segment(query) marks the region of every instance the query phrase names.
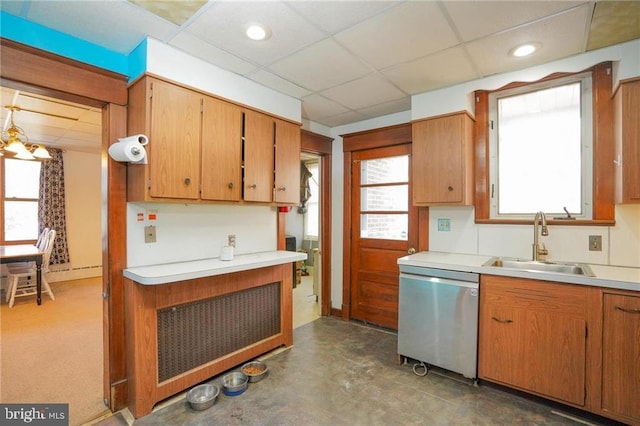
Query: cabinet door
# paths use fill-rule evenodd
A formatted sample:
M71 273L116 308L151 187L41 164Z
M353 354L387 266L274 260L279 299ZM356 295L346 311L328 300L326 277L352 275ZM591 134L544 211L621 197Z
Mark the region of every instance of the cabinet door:
M471 189L472 153L470 152L472 140L472 130L471 119L465 114L456 114L415 122L412 126L413 137L412 146L413 202L417 205L442 204L471 204Z
M274 173L274 119L266 115L246 109L245 113L244 136L244 181L243 185L244 195L244 200L248 201L269 202L273 201Z
M603 346L602 397L602 408L607 411L633 419L633 423L640 423L640 297L609 294L604 294L604 301Z
M160 81L153 81L152 86L151 110L150 153L148 161L150 170L150 185L149 192L151 196L156 197L188 199L199 199L201 116L201 96L197 93Z
M292 123L286 122L282 120L276 120L275 135L275 201L279 203L290 204L299 204L300 200L300 126Z
M482 276L481 289L479 356L479 376L528 391L580 406L585 405L586 355L586 309L587 291L585 287L506 277Z
M237 201L241 200L242 178L242 109L236 105L206 96L203 105L202 152L202 184L201 199Z
M640 122L638 116L640 109L640 79L621 84L615 96L614 102L616 123L614 127L616 144L616 203L640 203Z

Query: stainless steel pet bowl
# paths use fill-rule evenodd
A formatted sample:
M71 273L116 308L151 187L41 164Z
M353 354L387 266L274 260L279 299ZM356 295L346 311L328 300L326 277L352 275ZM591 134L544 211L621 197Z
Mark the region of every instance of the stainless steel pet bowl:
M263 379L268 375L268 368L266 364L261 361L256 360L244 364L241 369L241 372L247 376L250 383L258 382Z
M219 389L217 386L210 384L203 384L193 387L187 394L187 400L192 409L200 411L201 410L205 410L214 405L219 394Z
M248 377L243 373L239 371L235 371L225 375L222 379L222 383L223 393L228 396L234 396L239 395L247 389L248 385Z

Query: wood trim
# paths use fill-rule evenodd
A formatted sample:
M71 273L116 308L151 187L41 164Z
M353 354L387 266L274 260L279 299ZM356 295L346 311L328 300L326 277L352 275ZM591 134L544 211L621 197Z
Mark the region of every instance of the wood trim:
M124 321L123 286L122 270L126 261L126 171L124 166L109 159L106 150L113 137L126 136L126 116L124 107L127 103L127 77L5 39L0 39L0 77L2 85L90 106L103 108L102 176L103 180L102 197L107 206L102 208L106 223L102 230L103 250L103 292L109 295L108 308L103 310L104 327L109 333L103 337L106 345L104 349L105 399L113 412L126 407L126 353L122 333Z
M5 81L20 85L19 87L28 87L29 91L97 107L96 102L123 105L127 104L126 76L111 72L6 39L2 38L0 42L0 64L3 86Z
M409 143L412 141L412 131L411 122L377 129L341 135L343 138L343 151L348 152Z
M331 155L332 151L332 143L334 139L323 135L318 134L302 129L301 132L301 151L322 155Z
M615 194L615 165L614 160L615 154L613 104L613 87L612 76L613 70L610 61L596 65L593 69L593 109L594 113L593 128L593 155L594 159L593 172L593 220L615 220L614 198Z
M349 151L344 151L344 167L343 172L344 180L343 203L343 269L342 273L343 277L342 305L341 308L342 318L347 321L350 317L351 299L351 263L350 265L352 243L351 245L350 230L352 225L351 218L351 189L352 185L351 172L352 153Z
M321 197L321 237L322 243L321 268L321 316L329 316L332 308L331 296L332 244L332 200L331 196L332 192L332 154L326 154L322 156L321 171L321 179L322 185L320 197Z
M429 207L418 207L418 244L417 251L429 251Z
M102 194L103 202L102 217L107 218L106 227L103 231L103 291L110 296L103 300L103 318L104 364L104 387L109 406L114 411L126 407L127 397L127 377L125 353L126 343L122 331L125 327L124 294L124 282L122 273L126 265L126 237L127 164L117 162L106 154L112 140L126 136L126 107L108 103L103 109L102 115L103 129L102 152Z
M578 225L607 226L615 224L615 210L614 206L615 188L615 166L614 162L615 150L613 127L612 72L612 62L604 62L591 68L593 75L592 83L593 89L593 143L593 220L558 221L554 224L571 225ZM490 91L476 91L474 138L475 156L475 223L531 224L531 221L503 220L490 219L489 160L488 100ZM544 78L538 81L544 81L572 74L562 73L557 73ZM532 83L511 83L504 88L508 88L521 86Z

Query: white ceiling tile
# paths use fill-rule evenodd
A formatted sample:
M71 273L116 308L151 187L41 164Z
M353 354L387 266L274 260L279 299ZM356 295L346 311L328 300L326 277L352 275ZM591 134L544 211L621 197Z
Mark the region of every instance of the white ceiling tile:
M382 71L385 76L397 86L408 93L415 94L456 84L461 82L473 80L482 77L479 73L475 71L463 47L457 46L413 61L400 64Z
M257 66L219 48L186 32L181 32L168 43L174 46L193 56L197 57L219 67L241 75L245 75L257 69Z
M332 39L326 39L291 55L269 66L270 70L281 77L313 91L319 91L363 76L371 72L369 68L352 56Z
M525 68L576 54L583 51L585 38L584 29L590 8L587 4L581 7L529 25L523 26L472 42L466 45L472 59L484 76L502 72L512 71ZM542 48L530 56L518 58L508 54L511 49L520 44L534 42L542 43Z
M411 96L407 96L401 99L396 100L365 108L359 109L358 112L364 115L372 118L405 111L411 111Z
M519 25L578 6L585 2L573 1L443 1L443 5L454 22L455 26L465 42L512 28Z
M324 34L281 2L231 2L221 1L214 3L188 26L186 30L191 34L202 38L210 43L235 55L261 65L267 65L305 46L324 38ZM253 22L267 25L271 31L271 37L263 41L254 41L247 38L244 34L246 25Z
M246 76L258 83L299 99L310 94L310 91L297 85L274 74L265 70L260 70L248 76Z
M364 77L326 90L321 92L322 95L352 109L357 109L398 99L405 97L407 95L382 78L377 74L372 73Z
M324 117L333 116L348 111L348 109L343 106L320 95L316 94L313 94L302 98L302 116L307 118L314 117L314 120Z
M377 69L381 69L396 63L407 61L450 47L458 43L457 37L448 24L436 2L405 2L390 9L387 13L376 16L362 23L335 35L336 39L350 51L362 58L368 63Z
M362 21L399 3L398 1L293 1L286 4L298 13L314 25L329 34L333 34Z

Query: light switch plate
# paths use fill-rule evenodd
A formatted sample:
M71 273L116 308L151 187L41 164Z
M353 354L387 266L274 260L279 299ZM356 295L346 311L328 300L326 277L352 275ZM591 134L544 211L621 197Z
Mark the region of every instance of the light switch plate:
M437 227L438 231L443 232L450 232L451 228L450 221L450 219L446 218L438 218L437 221Z
M589 238L589 251L602 251L602 236L600 235L590 235Z
M157 227L149 225L151 226L147 226L144 228L145 232L145 243L155 243L156 241L156 228Z

